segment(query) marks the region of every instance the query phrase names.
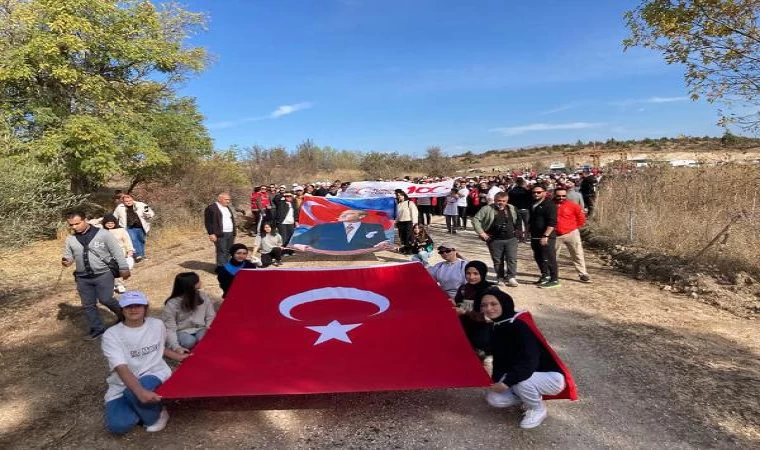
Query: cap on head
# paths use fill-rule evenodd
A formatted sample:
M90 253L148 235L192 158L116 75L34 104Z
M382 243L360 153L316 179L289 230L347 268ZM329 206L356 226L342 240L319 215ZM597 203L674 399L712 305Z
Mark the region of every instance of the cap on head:
M122 294L119 303L120 307L123 308L133 305L148 305L148 300L144 293L140 291L127 291Z
M457 249L453 246L446 243L442 243L438 246L437 250L439 251L444 250L453 250Z

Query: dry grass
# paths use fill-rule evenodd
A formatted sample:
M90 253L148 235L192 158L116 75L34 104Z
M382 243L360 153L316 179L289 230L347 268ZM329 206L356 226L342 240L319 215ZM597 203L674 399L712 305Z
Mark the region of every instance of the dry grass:
M628 176L607 180L600 191L594 220L598 231L623 241L629 240L632 234L634 244L657 249L668 254L692 259L737 216L742 215L732 226L727 237L723 236L703 254L701 260L717 264L725 272L740 269L760 273L760 262L755 251L760 247L760 176L755 167L743 165L727 165L716 167L693 169L654 168ZM632 232L630 221L633 217Z

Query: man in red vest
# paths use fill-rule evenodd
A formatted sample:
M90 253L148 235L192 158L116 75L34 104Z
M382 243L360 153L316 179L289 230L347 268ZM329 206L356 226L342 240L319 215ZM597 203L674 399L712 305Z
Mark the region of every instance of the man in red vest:
M579 280L587 284L591 282L590 278L586 269L584 254L579 228L583 226L585 222L585 216L581 207L577 203L567 200L567 191L565 187L555 189L553 199L557 206L557 225L555 229L557 235L556 244L556 252L558 257L562 246L567 247L574 266L579 275Z

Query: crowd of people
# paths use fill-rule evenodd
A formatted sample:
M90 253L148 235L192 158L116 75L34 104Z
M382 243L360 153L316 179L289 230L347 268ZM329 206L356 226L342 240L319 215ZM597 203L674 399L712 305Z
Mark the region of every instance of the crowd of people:
M559 287L556 255L562 247L567 247L581 282L591 282L585 267L579 230L594 207L598 179L589 173L578 177L561 174L545 176L523 175L456 179L447 196L411 198L402 190L395 190L398 243L393 249L424 265L451 302L474 349L482 358L493 357L493 385L486 398L489 404L498 408L524 404L527 410L519 426L529 429L542 424L547 412L541 396L555 396L573 386L570 374L536 329L517 319L512 297L498 287L499 282L510 287L517 286L517 244L529 242L541 275L535 284L543 288ZM89 327L86 339L102 338L102 348L110 369L105 412L107 429L121 435L141 423L150 432L163 430L169 415L154 390L172 374L163 357L183 361L210 327L215 315L212 302L201 289L200 277L191 271L177 275L159 320L148 316L148 299L139 291L128 291L123 282L129 278L134 264L146 259L145 246L154 210L129 194L117 194L114 213L96 221L88 221L82 212L71 212L65 217L72 234L65 241L62 266L75 266L75 280ZM254 242L252 248L236 241L238 225L230 194L223 191L204 213L204 226L214 246L217 278L225 298L237 273L242 269L281 265L291 250L286 247L296 225L304 196L340 197L350 184L337 181L331 185L261 185L250 197ZM445 215L446 232L452 235L467 228L468 218L474 231L486 244L493 261L496 283L487 281L488 266L482 261L465 261L453 243L441 243L436 250L442 261L430 265L436 246L427 229L433 215ZM106 330L97 308L98 301L115 314L118 323ZM420 183L439 180L408 180Z

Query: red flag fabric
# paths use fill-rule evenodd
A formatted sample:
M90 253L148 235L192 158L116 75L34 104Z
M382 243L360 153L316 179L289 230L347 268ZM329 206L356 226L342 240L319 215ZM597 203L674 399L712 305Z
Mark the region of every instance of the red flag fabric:
M372 391L489 386L490 379L470 346L449 300L418 262L392 265L335 269L269 269L241 270L236 276L230 291L210 329L177 371L157 391L163 398L186 398Z
M530 312L524 311L516 314L513 318L523 321L529 328L560 368L566 380L566 386L564 390L556 395L543 395L544 400L562 399L577 400L578 396L575 382L569 369L548 342L535 323Z

